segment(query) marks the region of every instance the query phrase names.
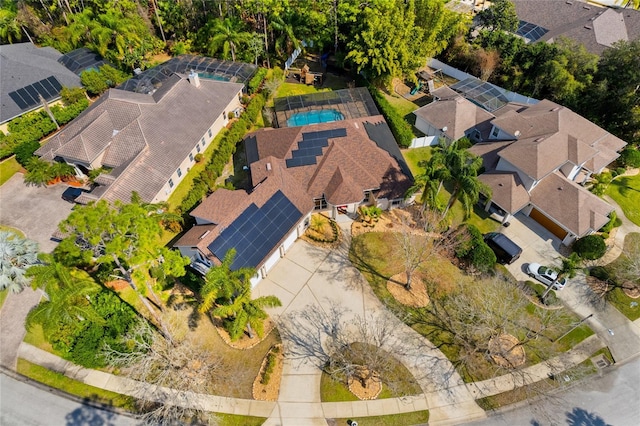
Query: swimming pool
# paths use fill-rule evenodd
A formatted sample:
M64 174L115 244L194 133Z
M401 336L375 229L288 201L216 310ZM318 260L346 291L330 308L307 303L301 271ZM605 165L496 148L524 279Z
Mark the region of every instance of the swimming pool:
M287 121L287 126L290 127L302 126L306 125L322 123L344 120L344 115L335 109L331 109L327 110L317 110L293 114Z

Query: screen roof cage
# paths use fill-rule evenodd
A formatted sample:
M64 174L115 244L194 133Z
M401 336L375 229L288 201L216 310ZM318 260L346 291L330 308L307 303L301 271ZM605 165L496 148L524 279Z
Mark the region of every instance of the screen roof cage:
M93 52L87 48L78 48L64 55L58 59L58 62L62 64L71 71L78 75L79 75L84 71L92 68L96 69L103 65L108 64L101 55Z
M200 78L241 83L246 86L247 82L251 79L257 70L257 66L250 64L240 62L228 61L196 55L180 55L169 60L169 61L147 70L122 83L118 88L123 90L148 94L153 92L159 88L165 80L175 73L185 74L189 74L192 70L198 73Z
M466 98L486 110L492 112L502 107L508 103L508 99L492 84L476 78L468 78L452 85L450 88L461 94Z
M277 123L280 127L286 127L286 121L295 114L315 110L334 109L342 113L345 119L361 118L380 114L367 88L360 87L355 88L321 92L303 95L297 95L279 98L274 99L274 109L276 113Z

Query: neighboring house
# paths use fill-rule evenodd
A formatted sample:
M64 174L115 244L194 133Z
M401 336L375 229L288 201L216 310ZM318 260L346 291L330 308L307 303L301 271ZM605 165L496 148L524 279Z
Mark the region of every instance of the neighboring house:
M491 128L490 122L495 116L471 102L450 88L444 86L431 92L435 102L426 105L413 112L416 117L415 127L428 136L434 137L434 144L437 144L439 139L444 138L448 143L467 136L470 140L477 142L488 139Z
M46 102L51 102L60 98L60 90L64 87L81 87L80 78L57 61L63 54L50 47L37 47L31 43L16 43L18 44L0 45L0 124L10 121L10 120L28 112L42 107L41 96Z
M492 200L486 205L488 211L493 203L504 211L504 223L512 215L520 211L539 222L568 245L576 239L596 231L606 224L613 207L581 186L593 174L599 173L619 156L618 152L625 146L625 142L570 110L546 99L535 105L527 106L512 103L495 112L496 118L491 121L493 127L488 140L470 147L471 152L482 157L486 172L479 178L493 190Z
M165 79L161 87L150 94L136 93L118 89L110 89L78 117L49 139L46 145L37 150L36 154L47 160L63 161L75 167L78 174L87 174L89 170L103 167L110 169L95 179L96 185L92 191L81 195L76 201L83 203L104 199L110 201L120 200L129 203L133 191L138 193L143 201L152 203L165 201L195 162L194 157L205 149L218 133L228 122L228 112L241 110L242 84L204 79L194 73L188 76L173 74Z
M629 8L604 8L576 0L559 1L555 0L513 0L519 21L519 27L516 33L529 42L543 41L552 42L559 37L565 37L584 45L589 52L601 55L604 50L618 41L632 41L640 38L640 11Z
M191 213L197 224L173 245L192 259L192 266L203 273L221 260L229 249L235 248L238 253L232 268L247 266L256 268L258 273L252 280L253 285L263 278L309 225L312 212L325 212L334 219L341 214L355 214L360 205L376 205L384 209L405 205L404 195L412 183L412 177L389 128L381 115L307 126L260 130L245 137L245 151L251 174L252 191L218 189Z

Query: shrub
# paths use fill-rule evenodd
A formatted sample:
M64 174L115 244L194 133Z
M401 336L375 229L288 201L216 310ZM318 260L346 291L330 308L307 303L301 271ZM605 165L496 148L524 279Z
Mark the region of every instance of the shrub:
M73 88L63 87L60 93L61 99L64 105L67 106L74 104L82 100L86 100L86 93L84 89L79 87Z
M235 118L235 113L232 111L227 114L229 115L227 115L229 120L230 120Z
M37 141L29 141L19 144L14 150L15 157L17 162L23 166L25 166L30 158L32 158L35 151L40 147L40 143Z
M266 76L268 70L265 68L259 68L255 75L252 77L247 86L248 92L251 94L255 93L260 90L262 84Z
M600 229L600 232L609 233L614 228L621 226L622 222L620 218L617 217L617 215L616 210L612 211L609 217L610 218L608 222Z
M606 250L606 245L603 238L600 235L592 234L579 239L573 244L573 249L581 258L591 260L599 259L605 254Z
M623 150L620 155L619 161L621 162L624 167L628 167L635 168L640 167L640 151L634 147L629 146Z
M610 276L609 272L605 267L599 266L593 266L589 271L589 275L594 277L600 280L605 281L609 280Z
M469 256L471 263L476 269L482 272L488 272L492 270L497 261L495 253L491 249L487 244L483 241L475 247L471 252Z
M105 64L98 69L92 69L84 71L80 76L81 82L86 88L88 93L95 96L99 95L106 91L108 88L115 87L129 78L129 76L125 73Z
M471 141L466 137L463 137L458 140L457 141L457 147L460 149L467 149L471 147L472 145Z
M407 148L410 146L414 136L411 127L407 122L386 99L379 90L373 87L369 87L369 90L375 102L388 124L398 144L402 147Z

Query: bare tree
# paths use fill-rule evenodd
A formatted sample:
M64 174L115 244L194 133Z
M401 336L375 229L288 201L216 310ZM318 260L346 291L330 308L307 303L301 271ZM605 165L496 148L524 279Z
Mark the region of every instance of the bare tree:
M390 353L382 348L389 347L394 337L395 328L389 317L357 316L350 320L344 320L346 312L333 305L327 313L321 309L308 307L301 311L293 313L279 320L279 329L284 342L288 357L299 361L312 363L337 381L346 382L357 380L364 389L373 382L384 383L393 393L403 384L392 371L397 362Z
M480 48L476 50L476 54L475 60L479 73L480 79L484 81L488 81L491 76L500 63L500 54L495 50L487 50Z
M404 267L406 278L405 289L411 291L411 284L414 273L430 258L436 254L448 251L453 251L457 245L462 244L468 236L463 231L456 229L444 229L437 212L428 209L423 211L420 220L420 227L414 224L406 218L403 218L399 231L395 233L395 237L398 244L398 249L397 254Z
M124 375L138 382L134 390L138 399L138 406L142 413L141 418L145 424L166 426L190 423L200 423L215 424L215 416L206 412L199 404L197 398L193 398L193 393L207 393L212 394L216 392L213 377L224 371L224 359L214 356L191 337L187 335L186 324L178 325L178 319L169 323L174 340L169 341L156 332L147 322L140 322L131 334L122 338L132 350L128 353L108 346L104 348L104 355L109 365L121 367Z

